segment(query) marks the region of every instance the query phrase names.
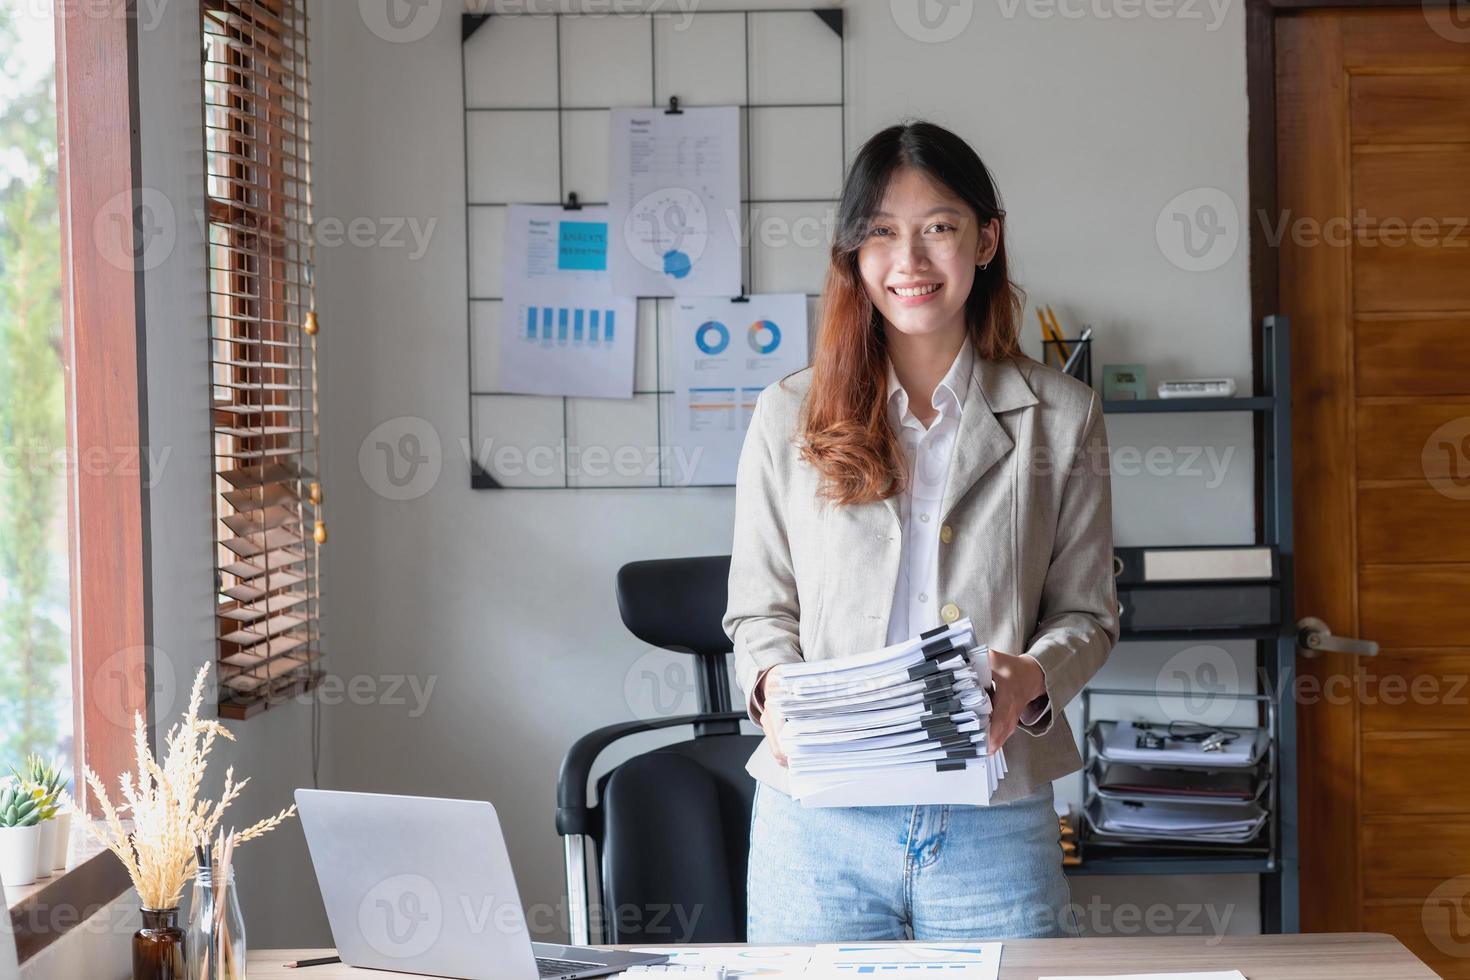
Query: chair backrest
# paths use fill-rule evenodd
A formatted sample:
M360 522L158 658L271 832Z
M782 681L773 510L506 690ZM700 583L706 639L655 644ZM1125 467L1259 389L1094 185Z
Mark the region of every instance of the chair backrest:
M695 656L700 714L689 718L696 738L643 753L618 766L600 781L601 865L605 941L614 943L743 942L745 935L745 894L749 823L755 784L743 767L761 739L740 733L738 721L730 718L731 697L726 660L732 646L722 627L730 562L728 555L632 562L620 568L617 578L617 600L627 629L645 643Z
M732 703L725 659L731 650L731 643L721 623L726 606L730 559L729 555L638 561L623 565L617 575L617 600L622 620L631 633L646 643L673 651L695 655L697 688L700 712L729 711Z

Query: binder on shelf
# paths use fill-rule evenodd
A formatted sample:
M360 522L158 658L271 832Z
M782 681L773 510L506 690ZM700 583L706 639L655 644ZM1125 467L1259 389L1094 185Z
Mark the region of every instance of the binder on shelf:
M1279 576L1276 548L1265 545L1237 545L1200 547L1115 547L1115 578L1119 585L1154 584L1186 581L1193 582L1269 580Z
M1147 634L1151 632L1187 633L1192 631L1225 632L1260 632L1280 628L1282 608L1279 553L1275 547L1250 545L1209 547L1115 547L1114 570L1120 606L1120 627L1126 634Z

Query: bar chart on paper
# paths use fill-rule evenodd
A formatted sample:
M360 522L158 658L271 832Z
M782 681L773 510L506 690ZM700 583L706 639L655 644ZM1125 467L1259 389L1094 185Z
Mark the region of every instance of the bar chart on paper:
M630 398L632 393L635 348L633 327L637 301L594 287L557 286L508 288L503 301L498 383L501 391L531 394L557 394L609 398Z
M616 337L617 324L616 309L592 309L527 305L523 339L531 341L586 344L594 345L603 344L610 350Z
M947 980L994 980L998 975L1002 946L999 942L971 943L837 944L816 946L807 972L824 977L895 977L904 978L941 977Z

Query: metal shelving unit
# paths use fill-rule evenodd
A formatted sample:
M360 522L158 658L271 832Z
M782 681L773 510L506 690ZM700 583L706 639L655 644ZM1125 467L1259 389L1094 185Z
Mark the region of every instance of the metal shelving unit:
M1246 846L1148 845L1128 846L1109 845L1103 854L1089 853L1085 829L1078 827L1082 863L1067 869L1075 875L1250 874L1259 875L1262 930L1266 932L1297 932L1299 877L1295 700L1282 689L1293 680L1298 633L1294 621L1290 359L1289 318L1272 314L1260 324L1263 357L1262 390L1248 397L1188 399L1105 400L1104 413L1249 412L1256 414L1256 475L1262 509L1255 544L1273 546L1277 552L1280 596L1278 621L1271 629L1124 631L1122 642L1235 640L1255 643L1256 667L1264 689L1258 696L1234 692L1261 702L1273 729L1270 833L1265 854Z

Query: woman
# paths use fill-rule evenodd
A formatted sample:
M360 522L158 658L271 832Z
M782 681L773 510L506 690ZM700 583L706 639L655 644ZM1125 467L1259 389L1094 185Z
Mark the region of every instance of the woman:
M751 825L747 939L756 943L1041 936L1073 932L1050 783L1081 765L1063 709L1102 664L1118 638L1106 435L1099 400L1090 387L1019 353L1022 292L1009 280L1001 205L987 168L965 141L933 123L917 122L884 129L863 146L844 183L813 365L766 389L758 399L740 458L726 630L734 642L736 669L750 716L767 734L760 748L780 762L781 714L768 702L786 663L858 654L968 616L988 650L993 681L990 750L1005 747L1009 769L990 806L902 806L804 808L770 782L759 783Z

